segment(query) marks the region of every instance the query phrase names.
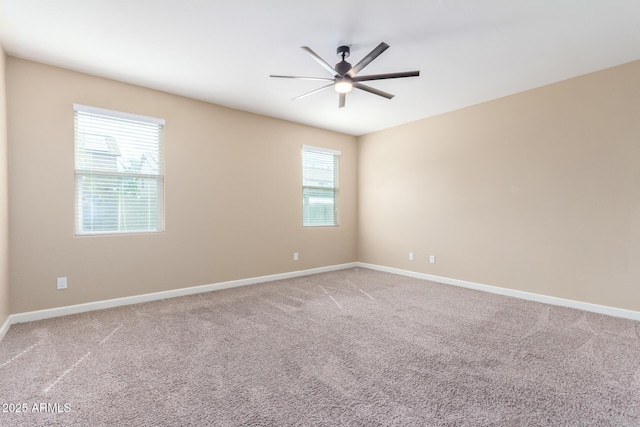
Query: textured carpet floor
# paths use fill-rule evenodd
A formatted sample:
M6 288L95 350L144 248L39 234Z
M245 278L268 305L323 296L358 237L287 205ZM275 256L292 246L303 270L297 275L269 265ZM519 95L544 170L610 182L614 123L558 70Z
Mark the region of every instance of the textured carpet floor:
M640 426L640 322L632 321L469 290L363 269L351 269L11 326L0 346L0 407L0 426L75 425L79 426L244 425L273 426L293 425L504 426ZM18 404L26 412L15 412Z

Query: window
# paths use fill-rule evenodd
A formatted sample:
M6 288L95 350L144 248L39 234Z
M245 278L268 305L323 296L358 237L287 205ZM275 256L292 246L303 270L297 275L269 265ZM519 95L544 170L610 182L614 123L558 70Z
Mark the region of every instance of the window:
M163 232L163 198L164 186L162 148L162 133L165 120L74 104L75 118L75 211L76 235L135 233Z
M338 226L337 213L338 169L340 152L333 150L308 146L303 146L302 151L303 197L303 226Z

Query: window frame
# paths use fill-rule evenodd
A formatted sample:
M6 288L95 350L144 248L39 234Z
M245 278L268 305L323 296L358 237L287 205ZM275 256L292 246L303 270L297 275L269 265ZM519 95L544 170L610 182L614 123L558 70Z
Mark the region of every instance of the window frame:
M141 234L160 234L165 232L165 206L164 135L164 127L166 123L164 119L73 103L74 115L74 233L76 237L105 236L111 236ZM78 160L80 136L79 129L79 120L83 119L82 115L88 115L101 116L107 120L122 120L123 127L116 131L121 132L126 132L124 124L131 121L136 125L156 125L158 134L157 139L157 173L133 173L129 171L102 170L91 167L88 169L79 167ZM150 179L155 185L155 211L153 212L155 227L143 227L129 230L124 229L119 223L117 229L99 230L92 228L86 231L83 225L83 191L82 187L84 177L90 177L99 179L120 178L128 179L135 178L148 185ZM124 208L118 201L118 210ZM131 144L123 144L127 148L131 148ZM105 139L113 136L106 134Z
M338 201L339 197L340 167L340 162L341 152L337 150L314 146L306 145L302 145L301 153L302 185L302 226L315 228L318 227L337 227L340 225L339 216L339 205ZM334 178L333 187L321 186L305 185L305 170L304 166L305 160L305 152L311 152L319 154L328 154L333 156L334 166ZM305 216L305 202L306 194L305 190L333 190L333 223L324 223L312 224L310 219Z

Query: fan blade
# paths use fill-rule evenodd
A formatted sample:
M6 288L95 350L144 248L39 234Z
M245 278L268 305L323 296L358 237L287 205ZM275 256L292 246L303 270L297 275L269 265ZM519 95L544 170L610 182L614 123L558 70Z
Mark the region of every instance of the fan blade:
M344 93L340 93L339 96L339 108L343 108L345 105L346 98L346 94Z
M337 74L334 68L308 47L306 46L304 46L300 47L304 50L316 61L324 68L333 76L337 75Z
M394 95L366 85L357 82L353 82L353 87L356 88L384 97L388 99L390 99L394 97Z
M313 77L293 76L274 75L270 75L270 77L275 78L280 78L299 79L306 80L325 81L332 81L335 79L329 78Z
M357 76L352 79L355 82L376 80L389 79L410 77L414 77L419 76L420 72L418 71L410 71L408 72L404 72L390 73L369 75L361 76Z
M333 87L334 84L332 83L328 85L327 85L309 92L296 97L291 100L297 100L305 97L319 92L330 87Z
M366 56L351 69L348 73L349 76L353 78L356 74L364 68L375 59L389 47L386 43L382 42Z

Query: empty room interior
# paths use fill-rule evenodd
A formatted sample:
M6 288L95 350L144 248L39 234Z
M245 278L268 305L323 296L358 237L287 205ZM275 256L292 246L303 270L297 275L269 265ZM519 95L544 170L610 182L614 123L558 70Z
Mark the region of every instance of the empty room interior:
M574 2L436 0L384 2L353 0L318 3L246 0L234 2L0 0L0 425L289 425L640 426L640 2L626 0Z

